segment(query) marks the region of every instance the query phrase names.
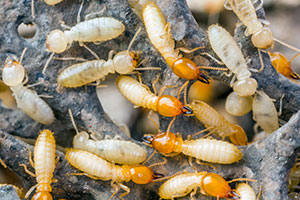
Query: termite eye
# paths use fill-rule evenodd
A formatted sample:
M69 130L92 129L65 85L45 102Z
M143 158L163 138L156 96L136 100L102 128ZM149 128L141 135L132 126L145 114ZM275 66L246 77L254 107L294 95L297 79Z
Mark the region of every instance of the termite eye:
M202 73L201 73L198 79L200 81L206 84L207 84L211 83L209 81L209 77L208 77Z
M150 136L145 136L142 138L143 142L147 143L145 144L150 144L151 145L154 138L153 136L149 135Z
M154 181L156 179L162 178L165 176L163 174L157 173L155 173L154 171L153 176Z
M185 114L193 114L193 110L188 106L183 106L181 109L184 115Z

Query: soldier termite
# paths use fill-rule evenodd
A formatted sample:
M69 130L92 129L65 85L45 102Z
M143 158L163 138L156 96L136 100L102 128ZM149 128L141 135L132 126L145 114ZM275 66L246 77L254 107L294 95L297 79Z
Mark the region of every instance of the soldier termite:
M237 192L240 198L240 200L257 200L256 195L254 191L250 185L246 183L241 183L236 187L235 192Z
M137 164L142 162L146 159L147 155L146 150L138 145L130 141L121 140L117 139L111 139L97 140L96 136L92 134L93 139L89 139L89 134L83 130L79 132L76 126L71 110L69 108L69 112L75 131L76 129L76 134L73 139L73 147L76 149L84 150L95 154L110 162L114 163L123 164Z
M275 106L272 100L269 96L262 91L257 91L255 95L254 96L252 107L253 113L253 118L257 123L264 131L266 133L271 133L275 131L279 128L278 118L278 114Z
M15 97L17 103L17 107L24 111L27 115L36 121L43 124L48 125L52 123L55 119L54 115L52 110L46 102L40 98L36 92L23 85L24 84L23 80L25 76L25 68L21 65L22 57L19 62L7 56L4 67L2 71L2 78L4 83L9 86L13 93Z
M216 25L211 25L208 29L208 35L209 41L214 51L222 61L228 68L231 71L236 75L237 81L233 85L233 90L241 96L249 96L254 94L257 88L257 81L249 76L251 76L251 73L249 70L243 55L240 49L235 41L231 35L224 29L220 26Z
M237 147L230 143L213 139L205 139L187 140L183 140L181 135L178 132L176 136L174 133L168 131L154 136L152 135L147 135L143 137L143 141L147 144L151 145L155 149L161 153L165 155L175 155L181 153L191 157L195 157L197 159L213 163L226 164L230 164L239 161L242 157L242 153Z
M198 186L200 189L200 193L204 195L216 197L219 200L219 198L234 199L239 199L239 195L233 190L231 188L228 183L224 178L219 175L214 173L209 173L204 171L197 173L189 173L178 175L170 179L161 185L158 193L161 199L172 199L185 196L190 193L191 200L195 199L192 197L196 194ZM231 182L240 180L244 180L242 179L236 179L229 182ZM251 180L253 179L243 179L245 180Z
M194 100L190 105L197 119L198 119L203 123L206 128L210 128L210 132L218 134L220 137L224 137L229 136L230 139L234 144L239 145L247 145L247 136L243 128L236 124L234 124L228 121L220 114L217 111L207 104L203 102L198 100Z
M19 166L23 166L26 172L37 179L37 184L34 186L26 193L25 198L27 199L31 192L36 188L36 192L32 199L33 200L38 200L42 199L51 200L53 199L50 193L52 190L51 185L54 171L55 167L55 155L56 149L55 140L53 134L50 130L44 129L46 130L41 131L39 135L35 144L34 153L34 163L32 160L31 155L31 151L29 151L29 159L30 163L35 170L35 174L29 171L24 163Z
M273 52L268 52L273 66L276 70L286 77L290 79L300 80L300 76L291 69L291 64L294 59L300 55L300 53L295 55L290 61L281 53L280 52L276 52L272 53Z
M251 111L253 98L252 96L247 96L243 97L238 95L237 93L233 91L233 92L228 95L226 99L225 106L226 111L230 114L236 116L242 116Z
M121 188L127 192L120 195L121 198L126 195L130 193L130 188L121 183L124 182L128 182L131 180L137 184L146 184L155 181L155 179L160 178L162 175L154 173L152 169L148 167L141 165L124 165L120 166L112 164L93 154L82 150L72 149L67 149L66 158L72 166L84 172L85 173L73 173L70 175L85 175L93 179L108 180L112 179L111 185L115 190L110 198L112 198L118 191Z

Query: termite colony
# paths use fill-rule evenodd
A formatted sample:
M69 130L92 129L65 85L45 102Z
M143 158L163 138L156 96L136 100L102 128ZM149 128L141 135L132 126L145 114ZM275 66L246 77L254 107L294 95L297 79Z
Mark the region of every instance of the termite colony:
M97 135L98 130L79 131L70 108L68 115L74 129L73 148L65 148L65 157L72 172L65 175L70 179L82 175L102 182L110 180L111 191L107 199L126 197L130 192L130 187L123 183L131 181L137 184L145 184L164 181L156 191L161 199L172 199L189 195L192 200L196 196L209 196L218 200L223 198L227 199L254 200L258 198L260 184L250 177L238 178L227 181L219 174L215 166L237 164L243 159L243 150L237 146L245 146L249 144L246 132L241 126L228 120L212 106L192 94L193 90L197 91L199 87L210 88L212 79L207 72L219 71L225 76L231 75L230 85L234 91L226 98L225 110L233 116L243 116L252 110L254 119L267 136L279 128L278 112L273 101L263 90L253 75L264 70L263 54L277 41L299 52L290 61L280 52L268 52L275 69L297 84L300 76L291 69L291 62L300 55L299 50L274 38L271 30L258 19L256 12L263 4L255 6L252 0L225 0L224 7L233 11L241 21L240 26L246 26L245 35L257 51L261 66L249 70L247 57L243 54L242 48L225 28L217 24L209 25L207 32L207 46L192 49L176 48L171 24L158 5L151 0L127 0L132 8L144 23L144 29L140 26L125 48L114 55L112 48L108 55L100 59L97 54L84 43L89 42L97 43L116 39L126 34L126 27L121 20L111 17L101 17L87 18L80 23L80 15L84 1L80 5L76 25L69 27L63 24L64 31L59 29L52 30L44 37L46 49L51 53L41 73L45 77L49 76L47 68L54 58L54 54L62 54L72 48L72 43L78 42L80 47L86 48L96 59L92 60L73 58L78 63L65 67L56 74L57 93L65 93L90 85L98 85L108 74L117 73L116 85L120 93L136 107L141 107L156 112L165 120L170 121L164 130L160 130L158 124L152 120L158 130L158 134L146 134L140 139L143 143L136 142L106 135L104 139L99 139ZM12 91L18 107L36 122L49 126L57 120L50 106L41 98L47 95L37 95L32 87L44 82L26 86L28 79L26 73L27 67L21 63L27 55L25 48L19 59L8 56L2 68L2 80ZM58 180L53 179L56 164L59 160L56 156L56 144L53 132L47 129L41 130L34 147L34 162L31 158L31 152L29 147L29 161L36 174L30 172L25 163L18 163L23 166L25 172L35 177L37 184L27 191L25 198L29 197L35 189L32 200L45 199L51 200L58 189L50 185ZM178 78L186 81L178 87L177 96L166 94L165 90L173 86L161 86L159 93L155 85L159 80L160 67L140 67L144 62L140 60L146 52L139 52L132 47L139 34L146 34L154 48L158 51L165 63ZM182 153L187 162L187 168L194 171L160 175L159 166L166 164L167 160L157 163L149 163L156 152L163 155L157 158L172 157ZM199 127L197 132L190 134L176 132L174 125L182 118L187 121L196 121L204 126L203 130ZM204 63L199 66L193 61L178 51L188 54L193 53L210 60L217 65L208 66ZM141 70L156 70L157 79L153 80L151 88L143 82ZM55 7L63 0L49 1L43 2ZM32 18L36 17L34 9L34 0L32 0ZM199 170L201 164L209 166L208 170ZM278 100L282 104L284 93ZM5 162L0 159L0 163L6 167ZM126 191L119 195L119 189ZM147 158L149 149L152 154ZM60 60L69 60L63 56ZM294 171L299 171L297 166ZM209 9L211 13L216 12Z

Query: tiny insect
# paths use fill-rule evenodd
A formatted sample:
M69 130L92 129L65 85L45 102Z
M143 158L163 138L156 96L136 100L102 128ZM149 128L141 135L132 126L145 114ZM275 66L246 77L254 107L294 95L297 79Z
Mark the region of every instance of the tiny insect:
M46 102L40 98L36 92L23 85L24 83L22 82L25 76L25 70L21 63L22 58L19 62L9 57L7 57L4 67L2 71L2 78L4 83L12 90L15 97L17 103L17 107L24 111L27 115L36 121L42 124L49 125L55 120L55 118L52 110Z
M300 55L300 53L296 55L289 61L283 54L279 52L275 52L273 53L269 51L268 53L271 59L272 65L275 69L283 75L288 78L291 78L296 80L300 80L300 76L291 69L291 64L294 59L298 56Z
M233 190L231 188L228 183L224 178L219 175L214 173L209 173L204 171L197 173L187 173L175 176L162 184L159 189L158 193L161 199L172 199L185 196L190 193L191 200L196 193L199 186L200 190L200 193L204 195L210 196L217 197L217 199L221 198L234 199L238 199L239 197L237 193Z
M72 173L72 175L85 175L93 179L98 179L106 181L111 179L112 181L111 183L115 190L111 197L112 198L118 191L121 188L127 192L120 195L120 199L121 198L130 193L130 188L121 182L128 182L131 180L137 184L146 184L152 182L156 179L161 177L161 174L154 173L152 169L148 167L141 165L124 165L120 166L112 164L93 154L82 150L72 149L67 149L66 158L71 165L76 168L84 172L85 173Z
M192 114L192 111L190 107L186 106L176 98L172 96L168 95L157 96L153 93L145 88L143 84L132 78L127 76L119 76L116 83L119 90L123 96L136 106L147 108L158 112L160 115L168 117L174 117L178 115L185 114Z
M275 106L272 100L267 94L262 91L257 91L255 95L254 96L252 107L253 114L253 118L257 123L264 131L266 133L271 133L275 131L279 128L278 118L278 114Z
M253 78L250 77L251 73L249 70L243 55L240 49L237 44L233 38L225 29L220 26L216 25L211 25L208 29L208 35L209 41L215 53L219 56L223 63L227 66L229 70L235 74L237 81L233 85L233 90L241 96L250 96L254 94L257 88L257 81Z
M55 140L53 134L50 130L44 129L39 135L35 144L34 153L34 162L32 161L30 148L29 151L29 161L31 165L35 170L35 174L29 171L24 163L19 166L23 166L26 172L37 179L37 184L34 186L25 194L26 200L31 193L36 187L36 192L32 198L32 200L38 200L42 199L51 200L53 199L50 193L52 190L51 184L53 180L53 173L55 168L56 160L55 156L56 148Z
M235 192L237 192L240 198L238 199L243 200L257 200L257 199L256 195L254 191L250 185L246 183L241 183L236 187Z
M121 140L117 139L110 139L98 140L95 135L95 132L91 135L93 139L89 139L89 134L83 130L79 132L75 123L71 110L69 112L73 126L76 131L76 134L73 139L73 148L90 152L95 154L99 156L104 159L113 163L124 164L137 164L142 162L146 159L147 155L146 150L138 145L130 141Z
M178 132L176 136L174 133L167 131L169 132L160 133L154 136L152 135L147 135L143 137L143 141L147 144L152 145L154 149L158 150L161 153L165 155L170 155L175 154L182 153L188 156L194 157L197 159L213 163L226 164L230 164L239 161L242 157L242 153L237 147L230 143L213 139L205 139L187 140L183 140L181 135Z
M204 125L206 128L210 128L210 132L213 133L217 133L220 137L224 137L229 136L230 139L234 144L239 145L247 145L247 136L243 128L236 124L234 124L228 121L220 114L217 111L207 104L203 102L198 100L194 100L190 105L197 119L201 121Z
M238 95L237 93L233 91L233 92L228 95L226 99L225 106L226 111L230 114L236 116L242 116L251 111L253 98L252 96L247 96L243 97Z
M156 4L151 1L144 6L143 11L143 20L149 37L151 42L154 46L161 54L165 59L167 63L171 68L174 73L175 74L180 77L189 80L198 80L205 83L209 83L208 77L203 74L193 61L186 58L182 58L182 57L175 49L175 43L172 37L169 23L167 23L161 11Z

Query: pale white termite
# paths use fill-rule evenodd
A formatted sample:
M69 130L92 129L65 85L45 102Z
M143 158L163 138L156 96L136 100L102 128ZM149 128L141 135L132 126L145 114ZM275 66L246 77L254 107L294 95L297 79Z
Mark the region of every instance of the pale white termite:
M240 49L235 41L231 35L224 29L220 26L216 25L211 25L208 29L208 35L209 41L215 53L219 56L222 61L228 68L231 71L236 75L237 81L233 85L233 90L241 96L249 96L254 94L257 88L257 81L251 77L250 79L251 73L249 70L243 55Z
M143 7L151 0L128 0L128 2L137 15L142 19L142 13Z
M256 195L254 191L250 185L246 183L240 183L236 188L236 190L235 190L238 194L240 198L240 200L257 200Z
M72 44L73 41L86 42L96 42L109 40L117 37L124 32L125 26L119 21L111 17L100 17L92 19L81 22L74 26L69 29L71 30L62 31L57 29L50 32L47 37L46 44L47 48L52 52L56 53L60 53L64 52L67 48L68 44Z
M226 99L225 106L226 111L230 114L236 116L242 116L251 111L253 98L252 96L247 96L243 97L238 95L237 93L233 91L233 92L228 95Z
M70 117L77 134L75 136L73 139L73 146L75 149L79 149L87 151L96 154L104 159L113 163L124 164L137 164L142 162L146 159L147 155L146 150L140 146L132 142L118 139L111 139L97 140L96 136L94 135L93 139L89 139L89 134L83 130L79 132L75 123L71 110L69 110Z
M252 107L253 114L253 118L262 129L267 133L271 133L275 131L279 128L278 118L278 114L275 106L272 100L269 96L262 91L257 91L255 95L254 96Z
M46 102L40 98L36 92L30 89L23 85L23 80L25 76L25 70L21 63L8 57L5 62L5 65L2 71L2 78L4 83L9 86L12 91L17 103L17 107L21 109L29 116L36 121L42 124L48 125L52 123L55 119L54 115L52 110Z
M50 193L52 191L51 184L53 180L53 174L55 167L56 147L55 140L53 134L50 130L44 129L46 130L41 131L39 135L35 144L34 153L34 164L31 158L31 151L29 155L29 159L30 163L35 170L35 174L27 170L27 165L19 164L24 167L25 171L32 176L36 177L37 184L30 189L25 196L27 199L31 192L36 188L36 192L32 199L33 200L45 199L50 200L54 199Z

